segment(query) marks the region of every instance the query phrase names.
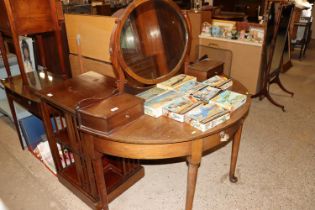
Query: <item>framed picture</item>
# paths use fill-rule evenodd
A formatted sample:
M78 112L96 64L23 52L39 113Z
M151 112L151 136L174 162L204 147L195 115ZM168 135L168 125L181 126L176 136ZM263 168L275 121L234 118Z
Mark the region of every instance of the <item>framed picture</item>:
M34 51L33 39L29 37L21 36L19 38L20 44L20 48L22 56L25 72L28 75L26 75L28 82L29 85L34 88L40 90L41 88L40 79L39 81L39 76L36 70L36 63Z
M218 26L223 29L230 31L236 26L236 22L235 21L231 21L221 20L213 19L212 21L212 25L214 26Z
M253 40L259 42L263 42L264 38L264 29L262 28L254 27L250 27L249 29L249 33L250 33Z
M25 72L32 72L36 70L35 58L34 54L33 39L29 37L21 36L19 37L20 47L20 48L24 65Z

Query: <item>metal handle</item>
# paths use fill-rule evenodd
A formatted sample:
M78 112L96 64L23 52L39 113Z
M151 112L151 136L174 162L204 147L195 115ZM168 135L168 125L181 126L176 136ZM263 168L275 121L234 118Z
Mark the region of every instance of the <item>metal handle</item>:
M221 131L219 134L220 138L220 141L223 142L228 141L230 137L229 134L228 135L225 131Z

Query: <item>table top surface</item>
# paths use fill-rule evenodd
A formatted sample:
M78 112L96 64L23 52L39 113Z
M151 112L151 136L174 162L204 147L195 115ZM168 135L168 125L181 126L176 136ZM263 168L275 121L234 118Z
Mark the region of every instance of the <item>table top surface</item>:
M56 85L63 82L64 80L61 76L57 75L47 72L46 75L43 71L40 75L38 72L28 72L26 75L29 80L29 86L25 86L22 79L21 75L15 76L8 78L3 81L2 82L5 88L11 91L20 96L25 98L36 102L40 102L40 98L37 96L37 92L38 92L43 89Z
M74 113L77 105L80 101L85 99L92 98L105 98L111 96L116 90L116 80L111 77L105 76L95 72L90 71L80 75L64 81L64 82L57 85L51 86L38 92L38 95L43 99L49 103L56 105L60 108L72 113Z
M100 136L113 141L138 144L163 144L184 142L207 137L235 124L236 123L247 115L251 102L250 96L248 95L246 103L234 112L232 112L230 120L205 132L202 132L185 123L178 122L163 116L158 118L154 118L147 115L143 115L137 119L127 124L112 131L104 136L104 134L97 134ZM39 92L40 96L46 100L47 102L55 105L69 112L75 113L75 108L78 102L86 98L102 98L109 97L115 89L115 79L98 74L94 72L88 72L76 77L68 80L58 85L51 87ZM234 80L232 90L240 93L247 94L247 90L243 85ZM48 94L52 94L49 97Z
M178 122L165 116L162 116L158 118L154 118L148 115L144 115L130 123L116 130L104 137L111 140L124 143L137 144L168 144L184 142L205 138L214 134L216 134L225 129L237 123L242 119L246 117L249 111L251 100L250 96L248 94L246 103L236 110L232 112L229 120L213 128L203 132L185 123ZM233 87L230 89L236 92L247 94L247 89L243 85L238 82L234 80L233 83Z

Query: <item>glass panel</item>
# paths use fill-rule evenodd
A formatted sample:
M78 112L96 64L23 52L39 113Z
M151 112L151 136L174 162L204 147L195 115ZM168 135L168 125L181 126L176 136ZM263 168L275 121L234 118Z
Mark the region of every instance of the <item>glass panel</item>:
M184 21L174 8L164 1L158 0L151 0L144 3L135 8L131 13L123 28L120 38L121 52L125 62L130 69L139 76L146 79L154 79L167 74L172 71L181 60L183 56L187 42L187 32L183 21Z
M279 25L278 32L276 38L274 51L272 61L270 72L270 74L280 69L282 64L281 61L283 53L284 53L285 47L288 41L287 39L288 31L289 24L292 11L293 7L292 5L287 5L289 6L284 6L282 10L281 17Z

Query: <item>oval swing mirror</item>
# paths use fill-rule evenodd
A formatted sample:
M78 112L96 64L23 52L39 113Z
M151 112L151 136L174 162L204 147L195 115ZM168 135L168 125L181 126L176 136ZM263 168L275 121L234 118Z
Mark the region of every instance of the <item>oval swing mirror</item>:
M117 59L113 62L116 72L120 68L131 78L141 84L155 84L165 80L176 74L180 70L188 52L189 34L187 23L180 10L174 2L167 0L136 0L128 6L125 10L114 34L113 50L112 59Z

